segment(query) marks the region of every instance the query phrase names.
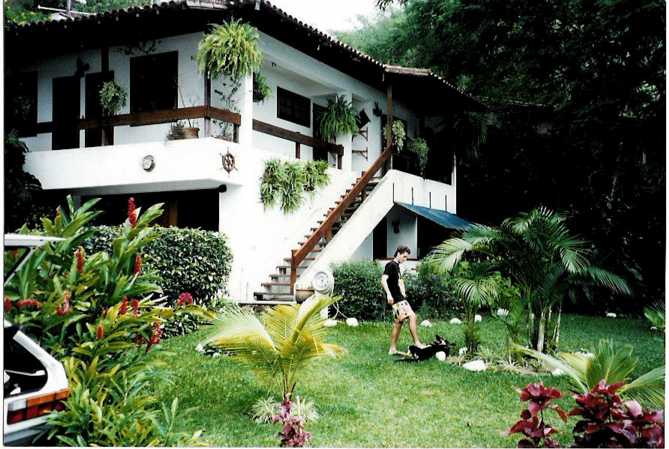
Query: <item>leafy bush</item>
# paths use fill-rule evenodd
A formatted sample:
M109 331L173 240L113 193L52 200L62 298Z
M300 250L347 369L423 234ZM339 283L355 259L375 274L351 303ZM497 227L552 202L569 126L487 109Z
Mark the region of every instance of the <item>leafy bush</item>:
M452 283L452 277L448 274L444 275L437 270L430 264L422 263L418 266L416 275L405 275L405 284L407 295L416 309L420 311L420 316L428 316L432 318L444 318L455 315L461 315L463 311L463 307L454 294Z
M333 267L334 282L334 294L342 298L337 305L340 312L349 317L355 317L362 320L380 320L384 318L387 305L386 297L381 284L382 268L375 261L363 261L359 262L346 262Z
M129 200L128 219L113 240L110 251L87 255L81 244L92 234L87 225L100 213L91 210L98 200L92 200L77 209L68 196L68 209L58 208L55 219L42 218L42 226L46 235L62 237L62 241L47 244L37 250L6 287L4 303L5 314L11 322L19 325L48 351L63 361L72 393L66 402L64 411L48 416L52 426L48 434L49 439L56 437L60 443L72 445L133 446L194 443L173 434L171 425L161 425L157 415L160 409L153 398L147 395L147 381L142 376L159 360L145 355L160 343L163 325L166 320L184 313L196 313L212 319L212 315L193 305L187 305L176 310L160 306L147 295L159 293L160 288L151 274L142 269L141 250L156 236L150 224L162 213L161 205L152 206L140 215L133 200ZM174 420L176 413L176 401L166 418Z
M232 255L224 235L216 232L196 229L170 228L155 227L155 239L144 248L144 261L146 270L154 273L157 277L157 282L162 288L164 294L168 296L169 305L175 306L181 293L188 292L193 296L195 304L210 307L218 305L216 301L219 297L219 291L225 290L232 263ZM82 243L87 253L103 251L109 252L114 239L121 227L98 226L92 228L92 236Z
M664 420L662 411L645 410L634 400L624 402L616 392L623 386L623 381L609 386L603 378L590 390L581 394L573 395L577 405L568 414L558 406L550 402L562 397L562 393L556 389L544 386L542 382L528 385L519 391L521 401L528 401L528 407L521 412L521 418L508 430L506 434L521 433L526 437L518 442L518 447L560 447L558 442L549 437L558 431L544 422L544 411L550 409L556 411L565 423L569 415L582 417L573 427L574 443L573 447L664 447Z

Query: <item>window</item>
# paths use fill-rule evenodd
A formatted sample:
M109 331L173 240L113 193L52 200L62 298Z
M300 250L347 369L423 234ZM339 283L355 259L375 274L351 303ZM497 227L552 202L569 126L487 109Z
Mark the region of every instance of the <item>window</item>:
M37 135L37 72L26 72L7 77L5 88L6 101L5 102L5 131L16 130L20 137L34 136Z
M146 112L176 108L178 95L178 52L170 52L130 58L130 109L132 113Z
M277 88L277 117L309 128L311 125L310 115L311 109L311 103L310 99L278 87Z

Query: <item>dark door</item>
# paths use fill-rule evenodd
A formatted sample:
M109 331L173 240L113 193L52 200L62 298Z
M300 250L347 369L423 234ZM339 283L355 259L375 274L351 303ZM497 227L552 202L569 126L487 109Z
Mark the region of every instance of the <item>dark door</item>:
M113 80L113 72L88 73L85 78L85 117L88 119L102 118L102 110L99 99L99 93L104 82ZM102 138L102 128L94 128L85 130L85 147L91 147L103 145ZM105 128L107 144L113 144L113 127Z
M388 257L387 252L387 220L385 216L376 226L373 231L373 259L384 259Z
M320 130L320 124L321 118L325 112L326 108L313 103L313 137L319 140L323 140ZM328 161L328 154L327 150L322 147L313 147L313 159L316 160Z
M53 120L52 149L79 148L79 130L78 123L80 111L80 77L63 77L53 79L53 101L52 108Z

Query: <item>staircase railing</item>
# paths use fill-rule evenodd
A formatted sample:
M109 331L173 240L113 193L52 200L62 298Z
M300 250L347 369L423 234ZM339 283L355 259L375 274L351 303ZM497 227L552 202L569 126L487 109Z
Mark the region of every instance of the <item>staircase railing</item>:
M351 190L329 214L320 226L304 243L298 250L292 250L291 261L290 286L290 292L294 294L294 289L297 278L297 268L314 248L322 238L330 239L332 235L332 228L337 220L355 199L366 187L376 172L380 169L392 153L392 148L390 147L385 149L364 174L356 183Z

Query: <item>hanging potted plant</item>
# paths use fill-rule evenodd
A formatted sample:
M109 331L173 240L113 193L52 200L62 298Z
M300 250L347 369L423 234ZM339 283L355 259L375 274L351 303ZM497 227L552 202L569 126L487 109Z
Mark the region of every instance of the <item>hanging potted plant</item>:
M321 118L320 125L321 134L325 140L331 141L340 135L357 133L359 129L357 122L357 114L353 108L352 103L343 96L336 96L335 100L329 99L328 104Z
M102 111L105 116L111 116L117 113L126 105L127 99L127 93L125 89L114 81L104 82L99 92L99 101L102 108Z
M404 148L404 144L406 139L406 132L405 127L402 121L398 120L394 120L392 126L392 144L397 152L401 152ZM388 138L391 133L391 127L387 124L384 130L384 135L386 139Z
M428 158L429 148L426 141L422 137L418 137L410 140L407 146L407 150L415 154L417 158L418 168L421 176L424 177L425 175L425 170L427 166Z
M179 120L171 125L167 137L168 140L195 139L199 138L199 127L197 127L197 121L192 121L189 117L183 121ZM186 103L181 90L177 85L178 92L181 99L181 102L185 107ZM192 100L189 104L193 105Z
M271 96L272 89L267 82L266 78L259 72L255 72L253 78L253 101L257 103L258 102L262 102L266 99Z

